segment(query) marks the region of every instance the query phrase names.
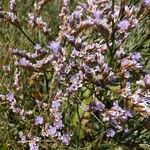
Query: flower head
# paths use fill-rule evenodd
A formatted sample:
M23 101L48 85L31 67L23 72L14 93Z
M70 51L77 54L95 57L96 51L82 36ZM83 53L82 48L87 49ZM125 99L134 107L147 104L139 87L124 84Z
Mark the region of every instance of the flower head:
M8 93L6 96L6 100L7 100L11 102L14 100L14 94L12 93Z
M42 116L36 116L35 121L35 125L39 125L43 124L43 120L44 120Z
M38 145L34 142L30 142L32 143L29 143L30 150L39 150L39 145Z
M101 18L102 12L99 10L95 11L94 10L93 15L96 20L99 20Z
M70 136L67 134L63 134L60 138L60 139L64 144L68 145L70 140Z
M150 86L150 74L146 74L148 75L145 75L144 80L145 84L149 86Z
M57 41L52 41L52 43L51 41L47 47L53 51L53 53L58 53L61 47L59 42Z
M21 58L18 63L18 65L24 66L25 67L29 65L29 60L28 60L25 58Z
M41 49L41 45L37 43L36 44L34 47L35 50L37 50Z
M49 136L54 137L57 131L56 127L54 127L50 126L48 130L48 135L51 135Z
M127 30L128 29L130 25L129 21L125 19L125 20L120 21L118 25L118 27L122 30Z
M144 3L149 6L150 6L150 0L144 0Z
M106 134L107 137L113 137L115 135L115 131L111 128L109 129L107 129Z
M140 60L141 56L142 55L138 52L132 55L132 59L138 62Z

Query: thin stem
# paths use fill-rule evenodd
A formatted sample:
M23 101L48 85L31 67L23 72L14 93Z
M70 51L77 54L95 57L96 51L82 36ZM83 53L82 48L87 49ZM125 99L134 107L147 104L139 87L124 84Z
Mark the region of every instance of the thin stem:
M35 43L23 30L19 25L11 22L11 24L12 24L18 28L24 35L34 46L35 44Z
M77 145L77 150L79 149L80 137L81 123L81 119L79 109L79 102L77 102L77 114L79 122L79 128L78 132L79 136L78 134Z
M111 47L112 55L111 57L113 58L114 52L115 38L115 25L114 18L112 18L112 33L111 37L112 45ZM112 15L114 15L114 10L115 0L112 0Z
M49 97L49 80L47 76L46 72L44 72L45 81L46 87L46 91L48 95L48 99Z
M110 57L109 64L111 65L114 61L113 60L115 53L115 39L116 25L114 19L114 14L115 0L112 0L112 12L111 10L112 16L112 33L110 38L112 45L110 47L110 51L109 49L110 53Z

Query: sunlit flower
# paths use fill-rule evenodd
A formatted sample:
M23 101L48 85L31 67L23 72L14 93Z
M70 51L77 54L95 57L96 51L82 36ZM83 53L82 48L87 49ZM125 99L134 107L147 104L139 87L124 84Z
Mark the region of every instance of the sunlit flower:
M67 134L63 134L60 138L60 139L62 142L63 143L67 145L68 145L70 140L70 136Z
M150 0L144 0L144 3L149 6L150 6Z
M118 27L122 30L127 30L128 29L130 25L129 21L125 19L125 20L120 21L118 25Z
M38 144L34 142L30 142L29 145L30 150L39 150L39 145Z
M57 129L58 128L54 127L51 126L49 127L47 133L48 131L48 135L51 135L49 136L54 137L56 135Z
M41 49L41 45L37 43L36 44L34 47L35 50L37 50Z
M115 133L115 131L111 128L109 129L107 129L106 134L107 137L114 137Z
M57 41L52 41L52 43L51 41L47 47L53 51L54 53L58 53L61 47L59 42Z
M44 120L42 116L36 116L35 121L35 125L42 125Z
M146 74L148 75L145 75L144 80L145 84L149 86L150 86L150 74Z

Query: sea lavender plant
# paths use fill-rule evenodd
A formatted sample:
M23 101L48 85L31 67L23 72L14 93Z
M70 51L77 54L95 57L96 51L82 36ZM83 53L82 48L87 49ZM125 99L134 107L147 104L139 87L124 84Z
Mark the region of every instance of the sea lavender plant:
M9 22L21 30L26 37L33 45L33 52L27 52L26 50L10 48L10 51L15 60L12 68L4 66L4 74L11 76L8 72L15 66L14 77L13 83L3 83L6 89L0 96L0 101L6 101L8 111L18 118L21 123L17 129L18 134L14 134L16 143L20 143L26 146L31 150L45 149L52 148L56 148L55 143L62 143L70 146L74 148L74 144L83 147L86 140L92 142L98 139L102 144L106 139L110 140L121 133L125 135L131 130L128 122L136 117L144 119L149 119L150 115L150 75L144 70L144 66L140 63L141 55L139 52L131 53L127 53L124 45L130 34L137 27L144 16L146 16L146 11L143 11L143 14L138 15L144 5L147 6L143 9L148 9L149 5L149 1L144 1L137 7L132 5L130 6L123 0L118 3L114 1L100 0L88 0L84 3L79 2L74 11L70 13L69 5L67 0L63 0L60 15L61 24L58 35L55 40L51 40L51 31L48 24L44 21L41 15L41 11L49 1L42 0L35 4L33 12L28 13L28 22L31 28L41 30L49 41L46 46L42 46L42 43L34 42L20 27L20 23L17 14L16 3L14 0L10 0L10 10L6 11L0 8L0 18ZM22 74L25 74L23 83L23 78ZM96 142L98 147L100 142Z

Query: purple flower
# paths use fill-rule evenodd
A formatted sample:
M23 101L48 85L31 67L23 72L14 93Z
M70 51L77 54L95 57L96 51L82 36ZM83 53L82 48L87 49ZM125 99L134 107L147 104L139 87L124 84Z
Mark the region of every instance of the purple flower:
M141 57L141 54L138 52L132 55L132 59L136 60L134 61L139 61Z
M36 116L35 121L35 125L42 125L44 120L42 116Z
M58 129L62 129L64 126L62 122L63 121L59 119L59 120L54 123L54 126Z
M60 138L60 139L64 144L68 145L70 140L70 136L67 134L63 134Z
M36 50L42 49L41 48L40 44L36 43L36 45L34 47L35 51Z
M18 63L20 65L25 67L29 65L29 60L26 60L26 58L21 58Z
M129 132L129 130L130 129L126 128L124 130L125 133Z
M61 105L60 100L54 100L52 103L52 108L58 108L56 109L60 108Z
M150 0L144 0L144 2L146 5L150 5Z
M79 18L81 14L81 10L77 10L73 12L72 15L75 19L78 19Z
M103 111L105 107L105 106L102 102L98 101L95 102L96 106L96 110L97 109L101 111Z
M150 74L146 74L148 75L145 75L144 80L145 84L149 86L150 86Z
M98 111L103 111L105 107L105 105L101 102L97 100L97 102L96 100L92 107L95 111L100 110Z
M101 16L102 12L99 10L95 11L94 10L93 15L96 20L99 20Z
M73 85L73 84L68 88L69 92L73 92L77 90L78 88L78 86L77 85Z
M11 102L14 100L14 94L12 93L8 93L6 96L6 100L7 100Z
M74 48L72 51L71 56L71 57L75 58L75 56L79 56L79 53L81 53Z
M32 143L29 143L30 150L39 150L39 145L38 145L34 142L30 142Z
M54 137L57 131L56 127L54 127L50 126L48 130L48 135L52 136L53 137Z
M115 135L115 131L111 128L109 129L107 129L106 133L107 131L106 136L109 137L113 137Z
M118 27L122 30L127 30L130 25L129 21L125 19L125 20L120 21L118 25Z
M61 48L60 43L57 41L52 41L52 43L51 41L47 47L53 51L53 53L58 53Z

